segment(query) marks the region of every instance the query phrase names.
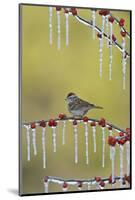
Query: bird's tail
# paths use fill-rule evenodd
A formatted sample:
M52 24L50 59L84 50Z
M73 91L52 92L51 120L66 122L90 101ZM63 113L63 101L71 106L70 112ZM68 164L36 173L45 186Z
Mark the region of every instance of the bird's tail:
M94 106L94 108L101 109L103 109L103 107L99 106Z

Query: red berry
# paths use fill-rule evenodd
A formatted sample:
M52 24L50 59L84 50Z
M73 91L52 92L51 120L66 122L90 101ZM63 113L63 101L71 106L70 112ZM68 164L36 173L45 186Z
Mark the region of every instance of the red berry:
M71 8L72 15L75 16L77 15L77 9L75 8Z
M96 126L96 122L92 121L94 122L91 122L91 126Z
M88 122L89 118L86 116L83 117L83 122Z
M114 21L114 19L111 15L108 19L109 22L113 23Z
M125 31L121 31L120 33L122 37L125 37L126 36L126 32Z
M31 125L31 129L35 129L36 127L36 126L35 122L32 122Z
M101 33L97 33L97 37L100 38L102 38L102 34Z
M60 11L61 9L61 7L60 6L56 6L56 11Z
M112 175L110 175L109 180L108 178L110 185L112 182Z
M102 15L106 16L107 15L111 12L108 10L102 10Z
M42 127L46 127L46 123L43 119L40 123L41 128Z
M101 181L99 185L102 187L105 187L105 185L104 181Z
M103 15L103 10L99 10L99 15Z
M118 140L118 144L123 145L124 145L126 141L125 138L121 138L123 139Z
M77 125L77 121L75 119L73 122L73 125Z
M65 114L61 113L60 112L59 117L61 119L63 119L67 116Z
M115 146L116 144L116 138L112 136L109 136L108 139L108 144L112 146Z
M131 133L130 128L126 128L126 133L129 134Z
M77 185L79 188L82 188L82 183L83 182L79 181L78 180Z
M64 9L64 13L68 13L69 12L68 9Z
M69 185L65 182L64 182L62 187L65 188L69 187L67 186Z
M125 179L129 184L130 182L130 174L128 177L125 173Z
M108 130L112 130L112 126L110 126L109 125Z
M125 21L122 17L119 22L119 26L124 26Z
M103 127L107 126L106 125L106 122L104 118L103 118L99 121L99 125Z
M95 177L96 182L100 182L101 181L101 177Z
M130 141L130 134L127 134L125 138L126 141Z
M124 135L123 131L122 133L121 131L119 134L120 137L123 137Z
M49 126L57 126L57 123L54 119L50 119L48 123Z
M44 178L44 182L48 182L48 176L45 176Z
M112 39L115 43L116 39L116 38L114 34L112 34Z

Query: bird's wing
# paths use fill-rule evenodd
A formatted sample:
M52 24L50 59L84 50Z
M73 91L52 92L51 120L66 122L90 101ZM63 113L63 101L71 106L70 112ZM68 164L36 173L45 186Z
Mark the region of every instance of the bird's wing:
M73 107L74 110L78 110L79 107L80 109L80 104L82 108L83 107L87 109L91 108L89 107L93 107L96 105L92 104L88 103L88 102L81 99L76 99L74 103L74 107L73 105L74 109Z

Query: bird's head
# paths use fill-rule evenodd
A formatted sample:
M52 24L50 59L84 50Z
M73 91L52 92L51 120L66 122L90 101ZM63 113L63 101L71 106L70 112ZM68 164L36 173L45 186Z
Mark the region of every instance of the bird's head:
M67 97L64 99L69 103L73 102L76 98L78 98L75 93L69 92L71 93L68 93Z

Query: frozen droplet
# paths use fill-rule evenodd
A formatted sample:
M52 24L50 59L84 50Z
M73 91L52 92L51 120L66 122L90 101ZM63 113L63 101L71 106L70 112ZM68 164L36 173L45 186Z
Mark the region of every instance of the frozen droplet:
M34 127L32 130L32 141L33 147L34 155L37 155L37 151L36 142L36 129Z
M52 138L53 148L53 152L56 152L56 126L52 126Z
M26 126L26 135L27 149L27 160L30 161L30 126Z
M92 16L93 26L92 31L93 29L93 39L95 39L95 32L96 18L96 11L94 10L92 10Z
M61 33L60 20L60 11L56 11L57 15L57 38L58 36L57 43L57 47L59 51L61 44Z
M46 141L45 130L47 129L43 128L42 129L42 152L43 164L43 168L46 168Z
M52 7L49 7L49 37L50 45L52 45Z
M126 143L126 162L127 160L126 165L126 170L127 172L126 173L128 177L130 173L130 143L128 140Z
M123 183L122 185L123 179L123 156L124 146L123 145L119 145L120 151L120 184L122 187Z
M78 163L78 136L77 125L75 125L73 126L74 132L74 140L75 154L75 163Z
M45 193L48 193L49 184L48 180L47 182L44 182L44 189Z
M106 166L105 165L105 127L102 127L102 167Z
M96 126L92 126L93 139L94 147L94 153L96 153Z
M85 132L85 141L86 155L86 164L90 163L89 162L88 148L88 123L86 122L84 122Z
M112 168L112 183L113 183L114 183L115 173L114 175L115 171L115 147L113 146L111 146L111 154ZM113 185L114 185L114 184L111 184Z
M70 45L69 44L69 14L67 13L65 13L66 23L66 46Z
M64 119L63 123L62 132L62 143L64 146L65 142L65 131L66 125L66 121Z
M103 38L101 38L103 37L99 38L99 44L100 42L99 46L99 50L100 56L99 61L100 59L99 73L101 79L102 77L102 72L103 58Z

